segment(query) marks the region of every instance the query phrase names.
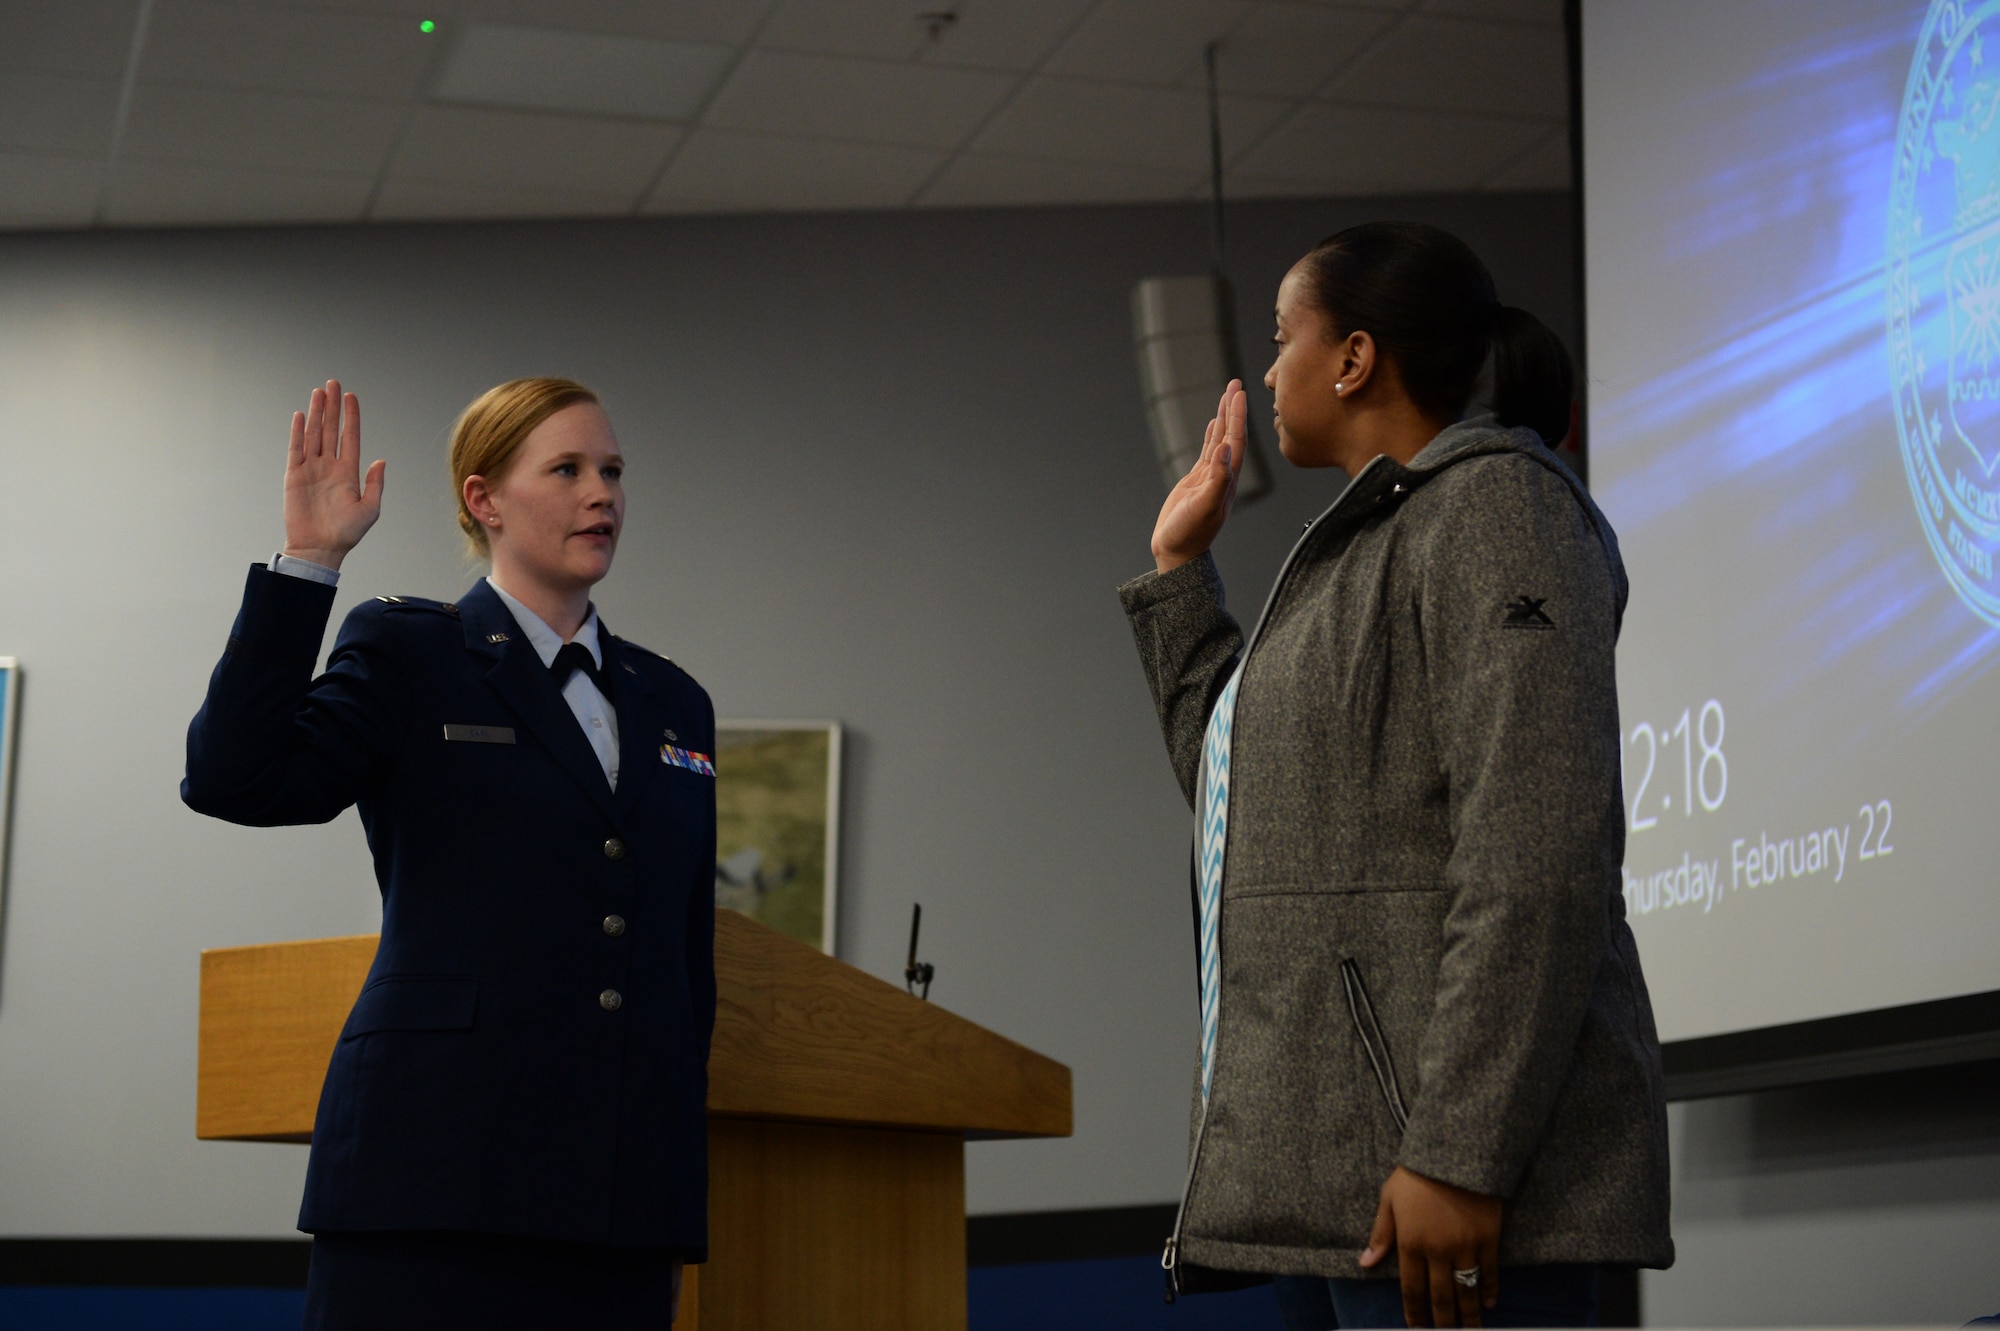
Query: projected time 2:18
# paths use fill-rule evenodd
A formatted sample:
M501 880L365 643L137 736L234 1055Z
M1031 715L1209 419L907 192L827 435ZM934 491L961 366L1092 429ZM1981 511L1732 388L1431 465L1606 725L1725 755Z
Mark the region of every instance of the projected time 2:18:
M1728 763L1723 748L1727 722L1721 702L1710 698L1697 710L1686 708L1675 722L1657 727L1647 721L1634 725L1625 739L1630 753L1628 770L1640 773L1629 800L1629 828L1633 833L1655 827L1660 814L1673 811L1677 799L1684 816L1693 817L1697 806L1710 813L1722 808L1728 788Z

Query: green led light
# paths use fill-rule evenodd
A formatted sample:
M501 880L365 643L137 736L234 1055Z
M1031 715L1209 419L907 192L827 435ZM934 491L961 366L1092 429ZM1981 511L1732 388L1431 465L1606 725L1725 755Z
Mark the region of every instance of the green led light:
M420 22L420 32L428 34L435 32L437 26L434 21L426 19Z

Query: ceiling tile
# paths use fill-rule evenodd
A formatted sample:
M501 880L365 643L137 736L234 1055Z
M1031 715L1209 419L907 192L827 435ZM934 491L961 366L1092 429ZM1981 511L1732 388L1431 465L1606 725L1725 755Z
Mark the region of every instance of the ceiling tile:
M780 0L757 37L759 48L817 54L854 56L884 60L914 60L930 42L926 25L918 16L928 6L903 0ZM956 37L948 28L943 35ZM940 3L939 11L951 8Z
M1568 100L1565 45L1561 31L1414 15L1324 89L1322 96L1341 101L1566 119Z
M898 60L915 59L942 65L979 67L1024 72L1036 66L1093 5L1096 0L964 0L960 3L927 5L909 0L782 0L758 38L764 48ZM956 20L938 28L934 40L920 10L955 12Z
M692 119L736 55L734 49L724 45L472 23L456 32L435 90L439 99L500 106L682 121Z
M64 0L58 3L16 1L0 5L0 68L122 79L129 55L140 0Z
M928 44L918 58L931 64L975 66L1025 72L1036 68L1065 40L1098 0L977 0L952 7L960 17L935 43Z
M1206 172L1209 152L1207 100L1201 92L1041 77L1033 79L971 145L977 152L1064 160L1169 167ZM1224 97L1220 106L1226 152L1256 140L1285 113L1289 104L1266 99Z
M1042 67L1050 73L1167 85L1200 68L1206 43L1227 37L1231 29L1252 10L1251 0L1106 0Z
M358 219L374 181L368 176L276 173L184 164L125 162L116 169L107 203L107 220L114 225L204 225L285 222L350 222Z
M1423 7L1428 11L1496 21L1523 23L1558 28L1562 26L1562 0L1427 0Z
M768 0L461 0L455 17L459 23L480 21L613 34L670 41L713 42L738 46L747 44L768 7Z
M276 9L325 9L345 12L399 15L420 20L426 18L441 19L441 10L448 8L451 0L255 0L255 2Z
M988 154L959 155L917 201L919 206L968 207L1180 200L1202 184L1204 173L1196 171L1055 161Z
M195 162L301 174L323 171L337 174L374 176L392 144L406 110L400 105L378 101L201 87L179 84L141 84L136 92L123 147L123 155L138 160Z
M510 187L516 189L581 190L623 196L628 207L637 200L685 132L673 126L626 121L475 108L427 106L417 111L390 167L391 177Z
M1483 182L1483 187L1490 190L1569 190L1572 186L1570 143L1567 125L1551 130L1545 139Z
M1226 182L1233 193L1298 195L1408 191L1429 192L1472 189L1548 133L1546 124L1493 117L1307 103L1246 157L1233 163Z
M525 188L391 177L385 183L367 217L373 221L462 220L629 215L631 208L631 196L549 188Z
M0 229L72 228L89 225L94 213L102 171L101 163L87 159L0 152Z
M1223 91L1282 97L1303 97L1315 91L1371 41L1392 27L1398 18L1393 12L1265 1L1241 22L1219 48L1217 59L1218 85ZM1205 71L1200 62L1181 79L1184 86L1205 87Z
M0 148L99 157L109 149L120 85L107 81L0 71Z
M693 133L644 207L646 212L683 212L837 210L900 207L947 158L941 150L756 135L701 128Z
M370 97L403 98L415 95L428 64L438 50L439 37L422 34L415 23L405 17L198 0L159 0L153 13L140 68L141 79L190 82L290 92L306 91Z
M1002 73L753 50L724 85L704 117L705 126L776 134L947 148L959 145L1018 83L1016 77Z

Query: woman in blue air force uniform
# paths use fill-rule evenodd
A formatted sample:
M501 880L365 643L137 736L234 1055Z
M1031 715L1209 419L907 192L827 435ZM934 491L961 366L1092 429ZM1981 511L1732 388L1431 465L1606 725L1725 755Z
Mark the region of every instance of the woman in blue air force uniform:
M385 904L380 950L332 1058L319 1106L299 1228L315 1234L306 1323L314 1328L664 1326L673 1318L683 1262L706 1259L705 1067L713 1021L714 716L706 692L671 662L611 635L590 604L589 589L609 571L625 510L617 442L593 394L573 382L541 379L505 383L466 408L451 443L461 525L494 570L454 604L384 595L348 615L322 675L313 678L340 563L379 515L384 463L360 473L358 401L332 382L294 419L285 480L286 551L250 570L242 607L190 733L183 799L199 812L254 826L324 822L358 804Z

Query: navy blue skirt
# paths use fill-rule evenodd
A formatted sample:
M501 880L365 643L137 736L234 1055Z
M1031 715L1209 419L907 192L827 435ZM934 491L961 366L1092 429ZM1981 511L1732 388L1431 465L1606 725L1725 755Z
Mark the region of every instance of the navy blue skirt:
M588 1327L595 1331L665 1331L674 1318L673 1271L678 1249L624 1248L511 1236L443 1231L417 1232L323 1232L314 1236L306 1300L304 1331L472 1331L546 1331L553 1327Z

